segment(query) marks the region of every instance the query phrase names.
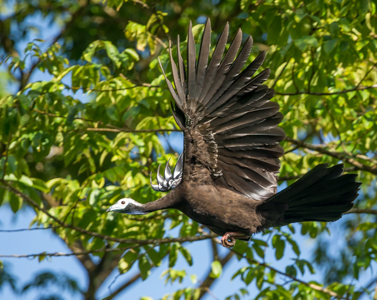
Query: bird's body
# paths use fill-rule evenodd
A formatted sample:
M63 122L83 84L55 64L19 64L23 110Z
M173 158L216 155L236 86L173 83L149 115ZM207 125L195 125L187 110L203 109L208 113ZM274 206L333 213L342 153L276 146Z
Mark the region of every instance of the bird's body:
M182 184L172 192L180 198L180 202L178 209L195 221L206 226L216 233L222 236L227 232L238 232L243 234L248 237L257 232L258 228L262 226L261 217L256 214L256 207L258 202L247 198L226 189L207 184L198 184L194 189L188 184Z
M157 172L158 185L151 184L155 190L164 191L172 190L159 200L142 205L130 199L121 199L109 209L126 213L145 213L161 209L172 208L178 209L192 219L206 226L216 233L223 236L223 246L234 246L234 238L248 240L251 235L269 227L280 226L295 222L308 221L332 221L340 218L342 213L350 209L357 194L359 183L355 183L356 176L352 174L342 175L342 164L329 168L324 165L319 165L285 190L277 194L277 179L276 174L280 168L279 158L285 153L279 144L285 137L285 132L277 126L283 118L277 103L269 101L274 95L274 90L261 84L268 78L270 71L266 69L253 77L265 58L264 51L241 72L243 67L249 56L253 40L249 37L240 51L242 32L238 31L224 57L225 46L228 38L228 23L219 38L215 49L209 62L210 39L210 23L208 19L204 30L198 60L196 61L195 45L190 22L187 44L187 68L183 62L180 51L179 38L177 47L178 67L176 66L170 48L170 60L175 87L164 75L175 103L172 107L173 116L184 134L184 150L172 174L168 166L165 169L165 179Z

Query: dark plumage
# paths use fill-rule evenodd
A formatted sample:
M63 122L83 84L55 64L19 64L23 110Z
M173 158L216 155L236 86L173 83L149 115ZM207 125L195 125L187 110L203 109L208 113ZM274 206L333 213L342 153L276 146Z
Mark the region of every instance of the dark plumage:
M179 46L179 36L177 50L178 68L174 62L171 48L170 57L174 85L167 79L160 62L161 68L174 101L172 112L177 123L184 133L184 155L180 157L173 174L167 165L165 169L165 178L158 174L158 185L151 185L154 189L162 191L173 189L170 193L156 201L142 205L131 199L122 199L107 210L128 213L145 213L161 209L172 208L178 209L194 220L207 226L214 232L223 236L222 241L224 246L234 246L235 238L247 240L251 235L269 227L286 225L293 222L310 221L333 221L338 219L352 207L360 184L355 182L356 176L352 174L342 175L343 167L339 165L329 168L325 165L319 165L285 190L277 194L277 180L276 175L280 167L279 157L283 156L284 150L279 144L285 137L285 132L277 126L283 118L277 103L268 101L274 96L274 90L262 85L271 72L267 69L252 77L263 62L265 55L264 51L241 72L250 54L253 42L250 36L239 52L243 33L239 29L224 57L225 46L228 38L229 24L225 25L209 63L209 55L211 35L210 21L207 20L201 43L198 60L196 60L196 50L190 21L187 43L187 69L184 65Z

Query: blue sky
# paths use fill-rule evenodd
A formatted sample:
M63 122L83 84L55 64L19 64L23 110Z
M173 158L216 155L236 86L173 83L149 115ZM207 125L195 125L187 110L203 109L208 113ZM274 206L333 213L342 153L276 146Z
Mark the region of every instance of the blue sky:
M69 253L70 249L57 237L49 230L36 230L16 233L10 233L0 232L0 254L26 254L46 252L64 252ZM12 273L16 275L22 284L32 279L33 275L40 272L50 270L57 273L62 272L68 274L77 280L81 288L86 289L87 281L85 272L74 257L54 257L40 262L36 259L14 258L1 259L11 266ZM143 296L149 296L155 299L159 299L166 294L185 287L192 286L190 279L184 280L182 284L164 285L165 278L161 279L161 273L168 268L168 262L164 261L160 267L154 270L146 282L139 281L115 299L137 299ZM191 268L181 256L174 269L186 269L188 274L196 274L199 281L209 271L212 260L212 253L209 240L192 243L187 246L193 256L194 264ZM205 299L223 299L246 285L238 278L230 280L234 273L241 267L247 265L246 261L233 258L216 284L211 288L212 294L207 294ZM23 228L28 228L34 216L33 210L26 207L15 215L6 204L0 207L0 230L7 230ZM59 26L55 24L50 25L48 21L43 19L39 16L34 16L27 21L41 28L38 34L30 33L25 40L19 43L19 50L23 49L27 43L36 38L44 39L48 42L41 45L42 49L60 30ZM103 284L97 295L99 299L108 295L110 290L114 290L138 272L135 265L128 273L117 277L118 272L114 271ZM66 292L58 291L52 287L47 290L30 292L24 295L14 295L10 288L6 287L0 291L0 299L35 299L43 293L54 291L59 292L66 299L82 299L78 296L75 297ZM272 247L267 250L266 262L283 271L286 265L291 264L292 259L296 256L288 245L283 261L276 261ZM315 241L297 234L297 240L302 252L301 258L310 259ZM332 241L332 250L334 253L346 243L343 237L336 234L339 223L328 224L334 235L329 237ZM182 137L176 134L169 138L173 148L181 152L182 146ZM50 79L49 75L37 71L31 79L33 81ZM321 272L315 275L311 275L307 272L302 279L306 281L313 280L321 281ZM253 282L250 286L246 287L252 296L258 292ZM178 230L172 230L169 235L178 236ZM366 274L364 278L369 280L372 274ZM220 252L225 255L228 250L224 248ZM76 93L74 97L82 97L81 93ZM16 87L9 86L11 90ZM256 237L261 239L261 234ZM160 139L163 144L164 139Z

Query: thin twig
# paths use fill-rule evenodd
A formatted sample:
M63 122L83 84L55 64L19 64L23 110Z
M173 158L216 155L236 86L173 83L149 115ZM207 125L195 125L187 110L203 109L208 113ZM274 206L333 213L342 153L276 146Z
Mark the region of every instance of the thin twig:
M52 229L52 230L57 228L61 228L61 226L50 226L48 227L29 228L16 229L10 230L0 230L0 233L12 233L21 232L30 231L43 230Z
M129 280L123 284L108 296L103 299L104 300L110 300L112 299L121 292L129 286L135 282L142 277L140 271L139 273L135 275Z
M359 87L369 74L377 64L377 61L376 64L375 62L369 70L368 70L364 76L357 85L356 87Z
M91 0L88 0L83 3L79 3L81 4L79 9L72 14L70 20L66 23L64 27L60 32L53 40L50 45L50 46L46 52L48 51L50 47L56 43L61 37L77 20L80 15L84 12L88 5L90 1ZM26 86L33 72L37 67L41 60L42 54L38 59L31 67L28 73L21 78L20 91Z
M148 83L144 83L140 84L134 84L133 86L120 88L108 89L89 88L79 87L72 87L65 84L64 85L65 88L67 89L74 90L76 91L81 89L85 92L110 92L128 90L138 88L159 88L162 86L158 85L152 85Z
M262 266L271 270L279 274L289 278L292 280L302 284L314 290L325 293L329 295L338 299L345 299L345 298L338 294L326 288L324 288L315 284L306 282L288 274L281 271L265 263L260 262L253 259L251 259L244 255L233 249L230 249L230 251L234 252L236 255L247 260L250 264L256 264L260 266Z
M150 7L144 2L140 0L131 0L134 2L141 5L142 6L147 9L150 9Z
M56 252L46 253L46 252L31 254L21 254L19 255L15 254L9 255L5 255L1 254L0 257L3 258L25 258L46 257L58 257L77 256L91 254L95 253L116 252L121 252L139 247L141 246L139 245L132 245L134 246L130 246L121 248L108 248L104 247L100 249L96 249L92 250L75 252L66 253L60 252Z
M364 287L362 287L362 289L359 295L356 299L356 300L362 298L363 296L368 290L376 281L377 279L375 278L374 278Z

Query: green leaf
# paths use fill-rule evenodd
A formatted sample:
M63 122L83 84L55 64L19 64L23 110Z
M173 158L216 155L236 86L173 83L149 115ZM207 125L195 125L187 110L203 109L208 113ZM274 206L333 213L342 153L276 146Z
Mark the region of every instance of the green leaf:
M10 169L11 172L14 173L16 172L17 168L17 160L13 155L9 155L8 158L8 165Z
M0 188L0 206L1 206L3 202L7 197L8 199L8 191L3 188Z
M169 254L169 268L173 268L176 263L178 256L178 247L176 243L175 243L171 245L170 253Z
M119 59L118 58L119 52L117 48L109 41L106 41L102 43L104 43L107 54L111 60L112 60L117 63Z
M102 42L97 40L97 41L92 42L86 49L83 53L82 58L87 61L90 62L92 62L92 57L93 59L94 54L99 46L103 43Z
M333 39L333 40L326 41L324 44L324 51L328 54L330 54L334 49L336 45L338 40L337 39Z
M192 257L190 253L186 248L182 247L180 247L179 250L186 260L189 265L192 266L193 264Z
M252 248L253 246L253 248L256 252L259 257L264 258L264 254L265 254L263 249L259 246L259 244L254 242Z
M89 204L92 206L96 204L98 199L98 197L100 194L100 190L96 189L95 189L90 193L89 198Z
M148 248L150 249L147 249L148 256L151 260L155 266L159 266L161 263L162 255L154 249L152 248Z
M150 272L151 266L146 256L142 256L139 260L138 262L139 264L140 274L142 279L144 280L149 276Z
M279 260L283 257L284 252L285 248L285 244L284 240L282 240L280 235L274 235L273 239L272 240L272 244L275 249L276 249L275 254L276 259Z
M47 185L43 180L36 178L30 178L31 182L33 183L30 185L34 188L46 193L49 192L49 189Z
M120 273L122 274L128 271L132 266L135 262L138 257L138 253L137 252L133 250L129 250L121 259L118 264L118 268Z
M22 202L23 204L22 198L18 196L11 192L9 194L9 203L12 210L15 214L22 206Z
M222 270L222 266L220 262L216 260L211 263L211 272L210 277L213 278L217 278L221 276Z
M316 47L318 46L318 42L316 38L312 36L308 36L308 35L297 39L294 41L295 45L303 52L304 51L309 47Z

